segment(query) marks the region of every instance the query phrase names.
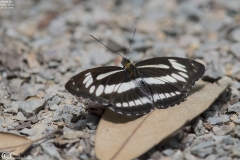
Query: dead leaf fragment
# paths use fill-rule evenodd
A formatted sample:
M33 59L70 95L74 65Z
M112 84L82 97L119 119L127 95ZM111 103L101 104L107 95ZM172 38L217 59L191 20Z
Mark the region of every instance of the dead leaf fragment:
M104 160L108 160L112 159L117 160L122 160L133 159L139 156L144 153L158 143L176 131L188 122L200 114L207 109L228 86L218 86L213 84L202 82L198 82L190 92L187 100L179 105L166 109L156 109L152 112L146 115L139 118L134 117L130 117L118 114L110 110L106 110L98 126L95 145L96 155L99 159Z
M26 138L25 137L10 133L4 132L0 132L0 152L11 152L12 155L18 156L23 153L32 145L33 141L30 140Z

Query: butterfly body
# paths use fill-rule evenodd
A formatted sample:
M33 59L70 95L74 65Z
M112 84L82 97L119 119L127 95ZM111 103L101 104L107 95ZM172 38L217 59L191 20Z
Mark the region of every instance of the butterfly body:
M199 78L203 75L205 68L202 64L190 59L179 58L175 57L160 57L146 60L133 64L128 58L123 58L121 63L123 67L112 66L95 68L84 71L71 78L66 84L65 88L72 94L78 97L88 98L91 100L104 105L108 105L110 109L121 114L132 115L142 115L147 113L156 107L159 108L167 108L186 100L187 94L190 89Z

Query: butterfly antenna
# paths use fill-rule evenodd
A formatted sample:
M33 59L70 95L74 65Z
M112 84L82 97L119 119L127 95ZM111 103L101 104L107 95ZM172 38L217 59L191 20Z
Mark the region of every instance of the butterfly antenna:
M107 48L112 51L112 52L117 54L123 58L124 58L122 55L117 52L112 50L112 49L108 47L100 41L93 36L91 34L92 39L93 38Z
M135 28L133 36L130 42L130 45L127 52L126 51L126 56L127 58L127 53L129 53L133 40L135 35L136 30Z

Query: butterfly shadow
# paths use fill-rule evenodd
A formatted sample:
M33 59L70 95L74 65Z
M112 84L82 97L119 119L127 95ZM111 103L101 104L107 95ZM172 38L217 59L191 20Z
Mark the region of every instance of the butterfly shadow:
M119 114L109 109L106 109L103 117L102 118L106 121L108 121L114 123L127 123L131 121L133 121L141 117L142 116L129 116L121 114Z

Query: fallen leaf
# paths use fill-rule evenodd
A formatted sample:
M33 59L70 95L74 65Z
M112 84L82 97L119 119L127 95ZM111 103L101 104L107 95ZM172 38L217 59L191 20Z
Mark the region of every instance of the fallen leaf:
M139 118L137 117L131 117L118 114L108 109L105 112L98 126L95 145L96 155L99 159L106 160L114 159L119 160L133 159L139 156L144 153L183 126L188 122L193 119L207 109L228 86L220 86L200 81L193 88L190 92L187 100L179 105L166 109L156 109L150 113L146 115Z
M23 153L32 145L33 141L30 140L26 138L25 137L10 133L4 132L0 132L0 152L11 152L12 155L17 156L18 156Z

